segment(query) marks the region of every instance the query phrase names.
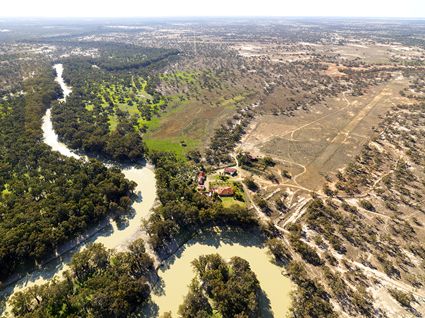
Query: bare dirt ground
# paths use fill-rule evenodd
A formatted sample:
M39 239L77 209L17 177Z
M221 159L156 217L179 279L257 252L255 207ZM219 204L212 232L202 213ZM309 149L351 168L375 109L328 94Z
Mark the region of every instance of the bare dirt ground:
M300 110L292 117L267 115L258 118L252 125L248 133L243 139L240 150L249 152L258 156L271 156L281 163L277 169L287 169L293 177L287 182L287 186L312 190L318 190L325 180L327 174L341 168L354 157L373 133L373 127L378 124L382 115L394 104L399 103L402 99L398 92L407 84L404 79L399 78L373 88L365 96L355 97L343 94L324 103L312 107L310 113Z

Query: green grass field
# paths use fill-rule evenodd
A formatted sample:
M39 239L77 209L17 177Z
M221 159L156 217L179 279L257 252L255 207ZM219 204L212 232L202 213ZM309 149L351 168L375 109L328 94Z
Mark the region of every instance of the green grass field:
M165 112L161 114L160 119L154 119L154 123L148 123L148 132L144 135L148 145L154 149L171 149L179 153L186 152L198 146L202 152L208 144L216 129L234 115L238 107L252 103L256 97L252 90L247 90L245 86L237 84L233 86L217 76L214 71L206 68L198 70L179 70L172 73L161 74L160 78L165 88L170 94L174 94L172 102L169 102ZM185 140L188 145L184 150L179 146L179 140Z
M234 197L222 197L221 199L223 206L227 208L233 206L233 205L237 205L242 207L246 207L246 203L243 201L236 200Z
M149 139L148 137L144 139L145 143L149 150L153 151L157 151L172 152L176 153L179 158L185 158L185 156L190 150L194 150L198 147L198 143L196 140L192 140L187 138L181 139L182 138L153 139ZM181 145L182 140L186 146Z
M242 94L240 94L228 99L224 99L221 101L221 105L224 107L232 109L234 109L236 105L237 105L245 100L246 98L247 97Z

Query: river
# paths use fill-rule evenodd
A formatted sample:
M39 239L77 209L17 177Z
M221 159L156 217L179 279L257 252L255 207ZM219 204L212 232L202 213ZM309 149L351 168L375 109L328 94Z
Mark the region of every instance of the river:
M134 192L137 194L137 198L133 203L132 207L134 211L132 217L128 219L128 223L123 226L118 227L116 223L110 220L109 224L108 231L99 232L91 241L104 244L108 248L125 247L140 231L141 220L147 217L154 204L156 196L156 181L153 167L149 165L139 167L133 166L123 168L122 171L126 178L137 183L137 185ZM48 109L43 119L42 127L43 133L43 141L52 148L53 151L56 151L67 157L72 157L78 159L85 158L70 149L63 143L58 141L58 136L54 131L51 119L51 109ZM65 102L67 97L72 91L64 81L62 76L63 72L63 64L56 64L54 67L57 74L56 80L62 88L64 96L60 101ZM65 105L61 103L58 107L62 107Z
M239 256L247 260L258 278L263 292L261 303L263 317L284 317L290 305L290 293L292 286L291 280L282 274L282 268L272 263L263 242L258 234L245 232L215 233L211 233L198 236L183 245L173 256L163 263L158 272L161 289L159 293L157 289L152 295L152 300L156 304L154 312L161 314L171 310L174 316L188 291L188 286L194 276L191 264L193 260L201 255L212 253L217 253L227 260L233 256ZM90 230L89 239L79 242L78 246L69 250L44 266L42 269L31 272L12 286L2 291L3 296L7 296L32 285L44 283L63 272L66 268L73 254L82 248L89 242L103 243L107 248L116 248L123 249L136 238L143 236L141 221L147 218L154 204L156 196L156 183L153 166L146 165L126 167L121 170L127 178L137 183L135 191L138 197L133 204L134 214L124 226L118 226L113 220L108 220L96 228ZM77 159L84 158L59 141L51 121L51 112L49 108L43 118L42 128L44 142L56 151L67 157L72 157ZM71 88L67 86L62 77L63 67L61 63L54 65L57 73L56 80L60 85L64 93L63 103L71 92ZM6 306L5 314L9 313L10 307ZM61 103L56 107L64 107L65 104ZM71 248L76 242L70 242Z
M132 241L136 238L142 236L141 221L147 217L154 204L156 197L156 181L153 167L150 165L134 166L124 167L122 171L126 178L137 183L137 185L134 191L137 197L132 206L133 210L132 215L128 217L125 224L116 225L118 224L111 219L105 221L87 231L86 235L73 240L62 246L58 250L58 255L40 268L30 272L0 292L0 297L7 297L12 294L31 286L42 284L50 280L55 276L59 276L67 269L67 265L74 254L83 248L87 243L102 243L105 247L123 249ZM63 156L86 160L87 158L71 150L63 143L58 140L58 136L54 131L51 119L51 109L48 109L43 117L42 121L43 141L55 151L59 152ZM63 68L62 64L56 64L54 67L57 73L56 81L60 84L65 96L59 101L64 102L72 90L65 83L62 76ZM6 305L5 314L9 313L10 307ZM60 103L57 107L64 107L64 103Z
M271 258L266 247L260 233L256 232L236 231L219 231L215 232L207 231L184 244L181 249L161 266L158 272L161 281L159 290L153 290L152 300L158 307L159 314L171 311L174 318L188 291L191 280L195 277L192 266L192 261L202 255L218 253L225 261L234 256L238 256L248 261L260 284L263 294L260 298L260 310L263 318L275 317L280 318L286 317L291 301L290 293L293 288L291 280L286 276L283 268L271 262Z

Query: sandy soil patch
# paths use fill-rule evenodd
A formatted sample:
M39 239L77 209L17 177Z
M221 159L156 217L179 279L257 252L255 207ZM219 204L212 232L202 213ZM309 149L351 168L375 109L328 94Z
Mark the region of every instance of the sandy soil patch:
M366 96L354 97L343 94L324 103L312 107L311 112L297 111L294 117L278 116L269 115L260 117L252 125L249 132L245 137L240 148L259 156L269 155L287 165L294 176L292 182L309 189L316 190L320 188L327 174L345 166L360 151L361 147L373 134L373 127L380 122L382 117L392 106L400 101L399 91L405 84L405 80L397 80L372 88ZM305 171L299 172L301 166ZM296 171L291 166L297 166Z

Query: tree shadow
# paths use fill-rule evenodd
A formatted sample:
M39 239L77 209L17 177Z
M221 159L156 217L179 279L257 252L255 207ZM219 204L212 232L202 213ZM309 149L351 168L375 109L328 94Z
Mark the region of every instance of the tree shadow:
M126 213L119 215L117 215L114 219L115 224L117 225L117 229L121 231L122 230L129 226L130 222L136 215L136 211L134 208L130 208Z
M154 294L160 296L164 296L165 294L165 284L163 279L158 275L155 276L154 282L151 286L151 289Z
M134 202L141 203L143 200L142 192L141 191L137 191L139 192L133 194L132 199Z
M159 255L162 260L159 268L163 270L169 269L174 263L184 252L190 246L197 244L212 246L218 249L221 244L234 245L240 245L246 247L263 247L265 242L264 236L258 228L243 229L230 226L212 226L208 228L200 229L193 235L183 235L189 233L182 233L179 238L176 239L171 242L159 252Z
M273 318L274 316L271 307L270 300L262 289L260 289L258 297L259 297L259 305L260 317L265 318Z
M134 315L136 317L145 318L149 318L158 317L159 313L159 306L150 300L148 303L141 308L140 312Z
M215 247L217 250L222 244L233 245L241 245L245 247L255 246L260 247L264 246L265 239L262 233L257 228L245 229L227 226L216 227L218 226L205 229L200 229L193 235L183 235L189 233L184 233L177 239L167 245L168 246L161 251L162 256L160 265L157 267L157 271L166 271L171 268L174 263L182 256L186 249L196 244L200 244ZM164 295L164 282L159 275L156 276L152 285L152 291L157 295Z
M423 316L419 311L412 306L408 306L410 307L405 307L407 311L411 313L414 316L420 318L424 317ZM418 303L420 302L415 301Z

